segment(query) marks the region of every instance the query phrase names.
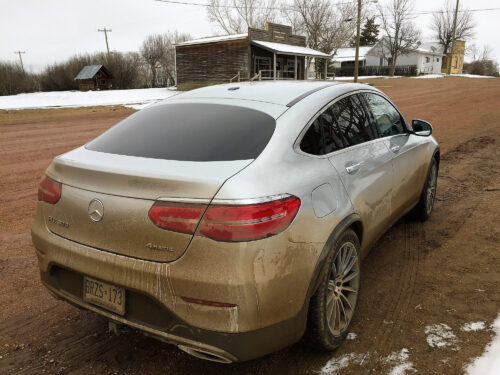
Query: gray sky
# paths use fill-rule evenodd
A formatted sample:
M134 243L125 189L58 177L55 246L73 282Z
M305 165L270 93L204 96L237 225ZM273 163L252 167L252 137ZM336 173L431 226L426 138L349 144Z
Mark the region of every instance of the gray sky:
M105 51L104 34L96 30L105 27L113 29L109 36L110 49L118 51L137 51L144 38L149 34L176 30L189 33L195 37L199 37L222 34L215 25L208 23L205 7L163 3L152 0L0 0L0 60L17 61L18 56L13 53L18 50L26 51L22 59L29 70L38 71L48 64L61 61L75 53ZM500 61L500 11L473 12L477 24L475 38L471 42L481 45L488 44L493 50L493 57ZM500 0L460 0L461 4L470 9L500 7ZM431 11L441 6L445 0L416 0L415 11ZM420 15L415 21L423 32L424 40L431 40L431 33L429 27L431 15ZM209 0L183 0L187 2L206 2ZM388 0L379 0L382 4Z

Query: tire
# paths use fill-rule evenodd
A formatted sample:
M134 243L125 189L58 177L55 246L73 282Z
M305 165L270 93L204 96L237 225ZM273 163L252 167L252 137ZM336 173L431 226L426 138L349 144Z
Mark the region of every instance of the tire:
M435 158L433 158L430 163L427 178L418 203L414 210L414 216L416 220L423 221L427 221L431 215L434 204L435 197L437 188L438 165Z
M342 343L349 332L356 309L360 283L360 257L359 253L360 245L358 238L353 230L347 229L336 240L326 261L327 267L322 271L321 282L317 290L310 301L305 342L318 349L328 351L334 350ZM345 269L342 276L336 271L340 268Z

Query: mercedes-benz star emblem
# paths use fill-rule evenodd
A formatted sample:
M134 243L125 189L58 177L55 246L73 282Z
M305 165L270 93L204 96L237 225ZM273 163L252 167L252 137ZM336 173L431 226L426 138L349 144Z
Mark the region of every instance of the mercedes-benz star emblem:
M101 221L104 215L104 208L103 204L99 199L95 198L90 201L88 208L88 212L89 216L92 221L97 222Z

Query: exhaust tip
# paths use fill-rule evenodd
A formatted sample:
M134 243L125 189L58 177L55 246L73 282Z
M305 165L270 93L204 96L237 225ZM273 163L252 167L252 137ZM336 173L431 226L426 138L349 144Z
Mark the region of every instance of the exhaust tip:
M178 345L178 348L188 354L198 358L215 362L228 364L233 362L232 360L221 355L196 348L189 347L182 345Z

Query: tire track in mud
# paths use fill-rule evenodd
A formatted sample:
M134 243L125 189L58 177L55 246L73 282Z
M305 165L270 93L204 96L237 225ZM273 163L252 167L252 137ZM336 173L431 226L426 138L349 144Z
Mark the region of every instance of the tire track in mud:
M474 209L475 204L472 198L477 191L484 190L488 184L491 172L499 163L494 160L499 158L483 156L497 154L495 139L488 137L478 137L461 144L441 157L440 169L445 175L440 180L445 176L452 177L453 183L444 191L438 192L435 210L429 223L414 222L411 218L404 218L385 235L368 258L376 258L378 252L391 251L392 270L397 269L397 273L386 282L384 295L378 302L378 315L381 320L380 325L372 326L373 336L378 337L375 344L380 355L401 350L406 340L402 335L401 327L407 323L409 317L419 305L419 301L414 299L416 289L425 282L422 272L424 266L422 261L429 254L435 251L454 235L466 221ZM466 176L459 179L453 179L453 168L460 168L465 159L470 164ZM365 373L378 373L384 368L384 363L374 363L371 369ZM439 229L440 235L435 235L437 230L431 221L437 221L435 216L446 229ZM376 272L370 264L366 273ZM376 259L369 259L368 263L378 263ZM463 208L457 210L457 205Z

